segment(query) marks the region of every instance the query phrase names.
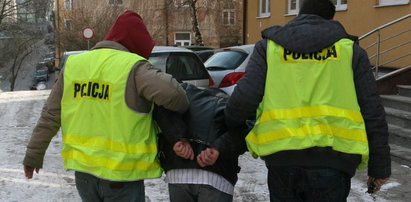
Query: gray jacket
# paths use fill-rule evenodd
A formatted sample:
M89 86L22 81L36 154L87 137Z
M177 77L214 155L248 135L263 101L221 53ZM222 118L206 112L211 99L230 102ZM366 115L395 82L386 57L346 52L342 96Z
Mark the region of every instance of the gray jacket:
M267 29L262 32L263 39L256 44L253 54L247 67L245 76L239 82L230 99L225 112L227 125L229 130L233 130L255 114L256 110L264 95L265 83L267 68L266 55L267 43L267 39L275 41L278 44L292 51L303 53L309 53L318 51L330 46L342 38L348 38L357 42L356 38L348 34L339 22L332 20L327 20L315 15L301 15L283 26L274 26ZM369 176L379 178L385 178L390 176L391 170L390 149L388 143L388 129L385 117L385 113L378 94L375 81L367 54L356 42L353 48L352 66L354 74L354 79L358 102L365 122L367 135L369 143L370 155L368 170ZM356 155L346 154L334 151L330 148L323 148L316 147L298 151L285 151L279 152L263 157L268 165L324 166L340 170L352 176L355 174L355 170L360 161L360 156Z

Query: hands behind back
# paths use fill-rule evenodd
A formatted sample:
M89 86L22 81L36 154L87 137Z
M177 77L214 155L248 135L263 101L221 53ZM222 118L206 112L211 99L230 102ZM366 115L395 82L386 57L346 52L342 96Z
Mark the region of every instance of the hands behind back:
M188 141L179 141L174 145L173 149L177 155L183 158L193 160L194 158L194 153L190 144Z
M219 152L217 149L213 148L207 148L207 149L202 151L197 157L197 162L201 167L210 166L214 164L218 158L219 156Z
M219 156L219 151L216 149L212 148L208 148L204 150L197 156L197 162L201 167L210 166L214 164L218 158ZM173 149L177 155L185 159L195 160L194 159L194 153L192 148L189 142L187 141L179 141L174 145Z

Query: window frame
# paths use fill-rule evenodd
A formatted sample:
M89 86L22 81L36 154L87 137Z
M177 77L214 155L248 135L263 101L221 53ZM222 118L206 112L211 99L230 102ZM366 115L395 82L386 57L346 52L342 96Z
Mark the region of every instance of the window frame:
M64 0L63 4L63 8L66 10L70 10L74 7L72 6L73 4L72 0Z
M346 5L348 5L348 1L344 4L340 2L343 0L336 0L336 5L335 3L336 11L347 10L348 6Z
M72 25L72 19L64 19L64 29L68 31L72 31L73 26Z
M110 3L110 0L108 0L108 4L112 6L114 6L123 5L124 1L122 0L121 1L121 3L118 3L119 0L112 0L113 2L114 3Z
M174 0L174 6L178 8L181 7L189 7L189 5L184 3L187 1L185 0Z
M258 0L258 17L270 17L271 15L270 4L270 0L262 0ZM263 1L265 2L265 10L263 7Z
M235 9L223 9L222 13L222 17L223 25L227 26L231 26L236 24L236 14ZM227 13L227 23L224 22L226 22L225 15L223 14ZM234 21L232 22L231 23L231 18Z
M378 0L378 6L387 6L402 5L408 4L411 2L408 0Z
M295 9L291 9L292 5L292 0L287 0L287 11L289 15L295 15L293 14L297 15L299 11L300 7L300 0L295 0Z
M174 44L175 44L179 46L191 46L192 42L191 44L191 36L192 38L191 34L192 36L191 32L175 32L174 35ZM181 39L177 40L177 34L189 34L189 39ZM178 43L181 43L181 45L178 45ZM188 45L184 44L187 43L188 43Z

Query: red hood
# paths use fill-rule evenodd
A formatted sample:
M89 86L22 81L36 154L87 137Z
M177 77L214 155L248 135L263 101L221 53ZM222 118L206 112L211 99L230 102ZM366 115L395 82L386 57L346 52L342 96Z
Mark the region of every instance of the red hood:
M143 19L136 13L132 11L127 10L118 17L116 21L110 29L108 33L103 40L115 41L121 44L126 47L129 51L137 54L145 58L149 57L154 46L156 42L152 38L144 24Z

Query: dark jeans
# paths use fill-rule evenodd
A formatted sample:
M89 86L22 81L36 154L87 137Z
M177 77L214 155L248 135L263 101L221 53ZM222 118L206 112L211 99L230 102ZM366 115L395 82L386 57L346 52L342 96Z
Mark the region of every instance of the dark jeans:
M233 196L226 193L220 191L209 185L193 184L168 184L169 192L170 202L232 202Z
M75 177L76 187L83 202L121 202L144 202L145 198L144 181L122 182L117 182L105 180L96 177L92 175L80 172L75 172Z
M348 175L340 171L328 168L314 168L290 166L268 166L268 186L270 194L270 202L278 201L297 202L297 201L328 202L339 202L346 201L350 190L351 182L351 177Z

